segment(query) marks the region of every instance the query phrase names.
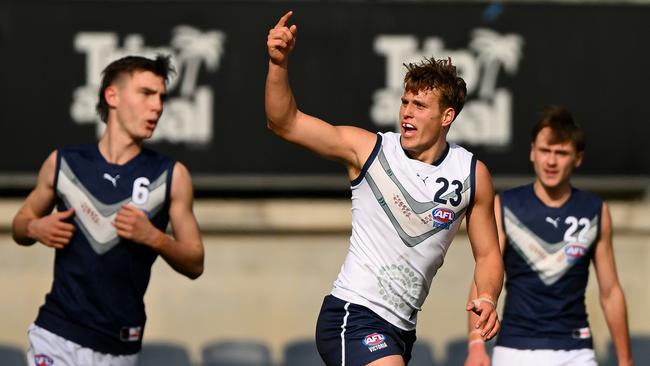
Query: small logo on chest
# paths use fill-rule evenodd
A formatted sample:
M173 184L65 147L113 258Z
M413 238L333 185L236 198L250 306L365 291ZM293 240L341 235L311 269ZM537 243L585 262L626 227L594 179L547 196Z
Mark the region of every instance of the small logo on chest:
M428 178L429 180L429 176L426 176L419 173L416 173L417 176L426 186L426 182Z
M552 218L547 216L545 219L546 222L554 226L556 229L559 228L559 221L560 217L555 217L557 218L553 219Z
M107 173L104 173L103 175L103 179L105 179L112 183L112 184L115 188L117 185L117 181L120 177L120 175L118 174L114 177Z

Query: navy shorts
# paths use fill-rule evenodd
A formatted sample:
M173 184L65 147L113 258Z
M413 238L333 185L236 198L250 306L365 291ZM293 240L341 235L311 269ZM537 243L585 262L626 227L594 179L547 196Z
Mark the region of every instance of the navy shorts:
M411 357L411 353L416 337L415 330L406 331L394 326L366 307L346 302L329 294L324 299L316 327L316 341L319 354L327 366L362 366L384 357L392 355L401 355L407 365Z

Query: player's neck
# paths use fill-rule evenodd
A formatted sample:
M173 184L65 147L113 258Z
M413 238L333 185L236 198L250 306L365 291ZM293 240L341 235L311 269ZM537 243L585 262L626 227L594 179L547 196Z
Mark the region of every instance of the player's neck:
M546 205L550 207L559 207L569 200L571 194L572 188L568 180L562 183L557 186L552 187L543 185L538 178L533 185L533 189L537 197Z
M119 165L123 165L127 163L141 152L141 144L130 138L125 137L124 134L113 133L107 129L101 138L98 144L99 150L105 160L109 163Z
M420 152L411 150L403 149L409 158L420 161L427 164L439 163L441 159L447 153L448 143L446 140L441 140L436 143L428 149Z

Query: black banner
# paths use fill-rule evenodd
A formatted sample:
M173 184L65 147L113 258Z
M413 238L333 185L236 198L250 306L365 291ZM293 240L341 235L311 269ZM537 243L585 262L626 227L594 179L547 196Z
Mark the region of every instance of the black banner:
M48 154L59 145L93 141L102 130L94 111L100 72L107 63L125 54L153 55L160 52L172 54L179 75L169 87L170 98L151 146L187 164L200 189L294 189L346 189L344 168L280 140L266 129L263 100L267 64L266 35L281 15L291 9L295 14L291 22L298 25L298 43L290 62L290 79L301 110L336 124L352 124L377 132L396 129L404 62L421 60L424 56L451 57L469 86L469 97L448 138L468 148L486 163L495 177L530 175L529 131L544 104L565 104L587 132L586 160L578 172L585 177L619 177L650 177L650 123L646 122L645 101L650 80L650 49L646 46L650 33L650 5L595 5L390 2L276 2L134 1L50 2L16 1L0 5L0 173L7 186L23 184L8 178L24 175L32 178Z

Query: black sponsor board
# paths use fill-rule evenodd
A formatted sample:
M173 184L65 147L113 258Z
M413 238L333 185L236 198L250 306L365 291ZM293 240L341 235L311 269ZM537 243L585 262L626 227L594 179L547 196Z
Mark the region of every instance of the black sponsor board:
M594 5L383 2L357 1L352 2L94 1L90 2L16 1L0 4L0 171L5 189L30 185L42 161L59 145L95 141L99 132L93 110L99 73L108 61L125 54L172 53L179 72L169 89L170 99L151 147L177 158L189 167L200 190L281 190L305 189L343 191L348 188L344 168L276 138L265 126L263 99L268 58L265 44L268 31L289 8L296 13L291 21L299 26L298 44L290 60L290 78L299 106L303 111L338 125L349 124L375 131L395 130L404 62L418 60L425 56L452 57L469 86L469 98L449 137L475 153L487 165L495 178L531 176L529 158L530 130L545 103L565 104L587 132L587 152L579 176L623 185L632 181L643 187L650 175L650 124L646 120L650 51L645 45L650 34L650 5Z

